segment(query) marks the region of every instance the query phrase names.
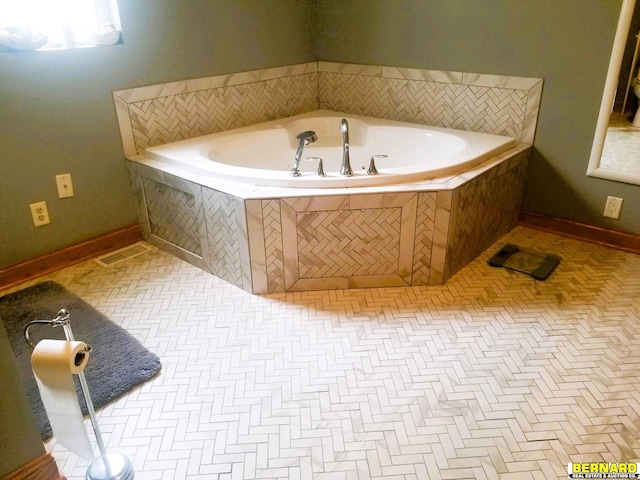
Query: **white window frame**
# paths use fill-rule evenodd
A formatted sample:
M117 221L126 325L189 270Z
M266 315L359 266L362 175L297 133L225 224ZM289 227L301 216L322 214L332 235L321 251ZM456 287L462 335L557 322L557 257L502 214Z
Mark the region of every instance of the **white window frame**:
M0 0L0 52L38 50L38 51L109 45L122 43L121 26L118 8L116 0L80 0L89 3L93 10L88 12L85 18L91 18L88 23L66 23L62 17L47 23L42 17L33 22L24 16L17 20L7 19L5 13L10 9L10 5L20 3L25 0ZM39 0L49 8L57 3L62 4L70 0Z

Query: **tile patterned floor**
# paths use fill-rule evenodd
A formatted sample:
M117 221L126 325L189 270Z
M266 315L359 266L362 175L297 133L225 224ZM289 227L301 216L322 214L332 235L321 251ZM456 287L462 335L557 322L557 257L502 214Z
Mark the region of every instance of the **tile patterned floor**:
M108 449L126 454L133 461L137 479L496 479L567 479L567 462L640 462L640 256L519 227L441 286L327 291L253 296L156 249L106 269L91 260L44 277L60 282L128 330L163 359L161 375L98 412ZM505 242L563 257L558 269L544 283L508 270L490 268L485 261ZM82 479L87 465L53 440L46 445L69 480Z

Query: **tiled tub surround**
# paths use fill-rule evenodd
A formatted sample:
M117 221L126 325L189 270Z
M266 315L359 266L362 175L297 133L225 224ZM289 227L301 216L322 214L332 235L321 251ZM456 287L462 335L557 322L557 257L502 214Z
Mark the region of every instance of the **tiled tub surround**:
M278 189L266 187L255 188L199 176L155 160L138 157L129 163L138 201L143 234L148 241L193 264L243 289L257 294L302 290L441 284L517 224L530 147L524 143L515 147L462 174L404 185L353 189Z
M202 78L117 91L113 94L125 155L130 156L144 152L145 148L216 132L263 122L318 109L318 76L316 63L305 64Z
M140 211L140 219L145 239L240 288L255 293L374 286L440 284L516 225L522 194L523 182L537 118L542 82L537 79L319 62L173 83L114 92L114 98L126 156L129 160ZM280 189L234 184L189 173L140 155L146 147L307 112L318 108L516 137L522 144L462 174L409 184L355 189Z
M123 90L114 92L114 101L126 157L141 154L147 147L286 117L319 109L324 109L414 123L510 136L529 144L533 143L543 83L541 79L389 67L317 62L182 81Z

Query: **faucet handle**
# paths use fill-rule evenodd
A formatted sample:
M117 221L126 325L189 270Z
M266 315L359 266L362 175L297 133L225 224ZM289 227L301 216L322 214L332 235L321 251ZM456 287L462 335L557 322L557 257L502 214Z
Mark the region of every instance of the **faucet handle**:
M389 156L385 154L378 154L380 155L375 155L370 158L370 162L369 167L366 174L371 175L377 174L379 173L375 165L375 159L378 158L386 158Z
M324 171L323 164L323 159L319 157L312 156L310 157L306 157L306 160L311 161L317 160L318 162L318 167L316 173L317 176L321 176L322 177L326 176Z

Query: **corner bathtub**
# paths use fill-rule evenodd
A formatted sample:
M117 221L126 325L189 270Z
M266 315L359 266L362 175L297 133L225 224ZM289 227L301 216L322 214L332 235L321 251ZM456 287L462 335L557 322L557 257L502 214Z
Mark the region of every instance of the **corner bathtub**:
M516 145L518 141L509 137L421 125L321 110L282 119L148 148L145 155L196 174L259 186L314 188L354 187L398 184L460 173ZM342 137L338 127L343 117L349 121L350 159L354 173L351 177L339 175L342 157ZM297 134L308 130L314 130L319 138L316 142L305 147L300 165L301 177L290 176L297 146ZM377 175L366 174L370 159L373 155L387 155L387 158L376 158ZM315 175L318 160L306 161L307 157L322 157L326 176L322 177Z
M531 146L508 137L431 127L325 111L315 112L150 148L129 159L143 237L149 242L254 295L295 291L441 284L517 225ZM319 139L304 149L300 178L290 176L299 133L314 129ZM338 128L342 117L349 121L351 163L354 173L352 177L341 176L342 138ZM323 157L327 177L316 177L317 161L306 162L305 157ZM372 155L389 155L377 161L378 175L365 174Z

